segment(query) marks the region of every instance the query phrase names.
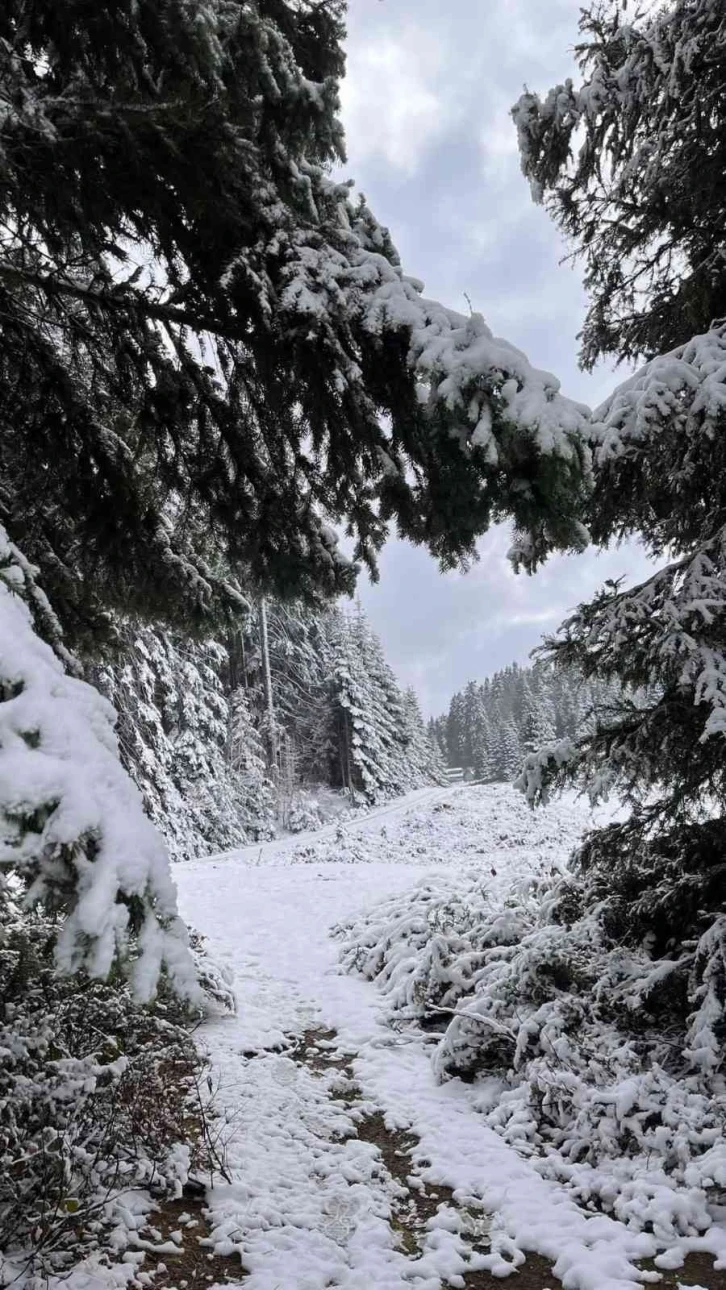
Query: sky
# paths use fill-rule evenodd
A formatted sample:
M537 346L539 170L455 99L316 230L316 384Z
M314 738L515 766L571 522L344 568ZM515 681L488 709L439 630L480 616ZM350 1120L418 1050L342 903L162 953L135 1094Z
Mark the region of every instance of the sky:
M541 93L577 71L573 54L581 0L349 0L346 77L341 88L348 157L346 172L366 196L378 220L389 227L407 273L425 280L426 295L464 312L480 310L492 330L522 348L535 365L556 373L566 394L595 406L627 374L604 368L590 375L577 369L577 336L587 304L577 268L562 263L568 247L543 209L534 205L520 167L510 109L525 86ZM415 687L427 716L445 711L451 695L472 679L480 680L513 661L524 663L544 633L553 632L566 613L610 577L638 578L648 567L643 553L634 543L607 551L553 557L536 576L514 575L507 562L508 532L498 527L480 540L480 561L467 573L442 573L428 552L392 538L380 555L380 581L373 586L363 574L358 587L362 605L384 645L386 657L403 682Z

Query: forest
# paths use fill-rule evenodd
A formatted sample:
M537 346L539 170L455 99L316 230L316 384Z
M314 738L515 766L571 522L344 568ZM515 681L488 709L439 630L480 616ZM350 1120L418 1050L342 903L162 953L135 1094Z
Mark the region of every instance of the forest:
M300 602L262 602L258 610L238 617L228 634L199 640L139 622L117 620L120 649L113 657L94 663L90 674L101 692L115 705L121 758L142 795L145 812L160 829L172 859L189 859L201 851L220 852L286 831L297 832L324 822L331 810L354 810L441 780L443 761L427 735L414 691L399 686L362 611L330 607L315 612Z
M725 1256L726 810L726 306L724 199L726 23L719 0L593 1L582 10L571 75L550 89L524 90L510 112L526 201L543 207L585 284L579 365L628 365L597 409L575 400L475 312L431 300L348 173L340 104L346 61L346 0L6 0L0 21L0 1285L97 1290L237 1283L251 1290L490 1285L509 1274L538 1289L623 1290L648 1280L722 1288ZM397 679L354 593L392 535L423 548L443 573L472 566L480 537L502 522L511 527L511 568L526 581L550 559L637 538L654 567L643 581L609 580L542 643L532 667L511 666L454 693L448 714L425 722L415 693ZM470 769L477 785L449 786L446 767Z
M469 682L463 690L453 694L447 715L429 719L428 728L431 740L448 766L471 770L477 778L486 781L512 782L517 776L527 755L553 743L577 739L596 730L598 722L607 722L609 711L616 709L619 696L615 685L592 678L588 681L575 670L557 669L540 661L531 667L522 668L515 663L485 679L483 683Z

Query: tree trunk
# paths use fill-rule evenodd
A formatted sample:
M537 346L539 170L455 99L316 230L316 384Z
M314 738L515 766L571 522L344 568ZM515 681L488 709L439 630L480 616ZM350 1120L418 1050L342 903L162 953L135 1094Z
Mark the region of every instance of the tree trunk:
M278 766L278 754L270 664L266 600L262 596L259 608L261 649L263 670L263 680L268 726L268 739L270 762L273 769Z

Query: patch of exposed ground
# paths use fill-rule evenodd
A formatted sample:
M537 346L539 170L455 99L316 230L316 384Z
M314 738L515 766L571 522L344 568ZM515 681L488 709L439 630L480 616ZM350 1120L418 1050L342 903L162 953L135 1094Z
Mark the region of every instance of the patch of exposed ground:
M350 1078L352 1073L347 1056L338 1050L336 1031L324 1028L305 1030L300 1036L296 1037L288 1053L291 1058L315 1073L322 1073L332 1068L340 1070Z
M726 1270L715 1270L713 1264L713 1258L703 1254L691 1254L686 1260L683 1268L667 1272L661 1272L662 1280L656 1283L655 1290L676 1290L680 1286L685 1288L690 1286L703 1287L707 1290L726 1290ZM649 1270L657 1270L650 1260L642 1265Z
M394 1184L390 1221L401 1247L408 1256L414 1258L421 1252L428 1222L435 1217L442 1206L458 1211L471 1229L471 1250L484 1252L488 1249L487 1218L483 1212L465 1211L455 1202L453 1190L443 1185L432 1186L419 1175L413 1157L420 1140L410 1131L388 1127L383 1114L379 1111L356 1116L357 1138L376 1146L383 1167ZM321 1074L331 1069L337 1070L351 1082L354 1074L348 1056L337 1048L335 1032L321 1029L306 1031L289 1051L292 1057L315 1073ZM531 1255L525 1264L514 1273L509 1283L513 1290L547 1290L555 1282L549 1262ZM501 1290L502 1280L482 1271L470 1271L464 1275L465 1290ZM355 1102L348 1104L355 1113Z
M204 1214L204 1195L191 1195L175 1200L162 1200L150 1217L148 1226L141 1233L142 1240L163 1249L148 1251L139 1271L138 1279L143 1286L147 1278L154 1290L204 1290L213 1285L243 1282L246 1275L237 1255L224 1257L214 1254L201 1243L208 1237L208 1227Z
M483 1212L465 1211L455 1202L453 1190L445 1186L427 1184L416 1170L413 1154L420 1140L409 1131L387 1127L381 1111L356 1117L357 1137L378 1148L383 1168L397 1186L391 1209L391 1226L406 1254L414 1258L421 1250L427 1223L436 1216L442 1205L462 1213L472 1230L471 1245L473 1250L487 1251L487 1217ZM335 1031L322 1028L306 1030L295 1042L288 1055L317 1075L333 1069L337 1071L348 1081L346 1103L354 1112L356 1094L350 1057L339 1049ZM683 1268L673 1272L660 1272L661 1280L656 1283L658 1290L678 1290L679 1286L703 1287L707 1290L726 1290L726 1270L714 1270L712 1258L697 1253L688 1257ZM523 1265L514 1271L505 1283L513 1290L554 1290L559 1281L552 1272L552 1263L532 1253ZM503 1280L485 1271L473 1270L464 1275L465 1290L501 1290ZM642 1266L649 1270L657 1270L649 1261ZM440 1028L440 1019L431 1019L436 1028Z

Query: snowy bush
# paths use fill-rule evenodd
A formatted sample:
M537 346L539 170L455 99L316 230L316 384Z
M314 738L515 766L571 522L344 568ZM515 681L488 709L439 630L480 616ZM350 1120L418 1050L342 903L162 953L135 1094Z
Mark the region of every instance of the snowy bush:
M64 670L60 628L35 580L34 571L0 527L0 877L12 875L23 885L27 907L41 905L64 914L58 925L55 952L57 967L67 974L84 969L93 977L106 977L118 957L127 964L137 998L148 999L153 993L162 969L183 993L194 994L197 988L184 925L177 915L176 896L162 839L144 814L139 794L118 760L113 708L95 689ZM56 651L37 634L36 625L56 644Z
M726 970L726 918L719 919L701 938L678 956L653 957L646 946L627 948L611 935L598 909L590 909L582 882L543 863L523 865L501 876L442 874L391 900L336 933L345 940L341 958L346 967L378 982L399 1018L441 1026L442 1036L433 1058L437 1078L476 1080L478 1105L488 1124L522 1152L535 1158L542 1175L562 1181L582 1204L663 1236L693 1235L711 1225L709 1209L726 1186L726 1096L723 1079L723 983Z
M559 802L556 809L545 809L532 815L521 796L510 787L470 786L448 795L446 799L422 810L413 806L401 816L386 822L380 831L364 832L348 829L343 819L334 835L313 840L297 849L291 856L293 862L321 863L326 862L459 866L469 864L479 870L484 862L510 871L513 857L521 846L534 851L550 865L581 837L590 815L588 805L579 801Z
M314 799L298 796L291 805L287 820L287 828L293 833L311 831L320 827L324 822L323 813L320 806Z
M117 1203L127 1190L140 1187L179 1196L191 1164L201 1162L203 1144L192 1126L191 1100L196 1100L202 1063L190 1036L194 1014L163 986L153 1006L136 1004L124 980L94 981L83 972L71 982L56 975L53 958L56 923L44 916L20 915L13 902L7 902L0 920L0 1244L0 1281L29 1271L60 1272L98 1246L112 1244L120 1218Z

